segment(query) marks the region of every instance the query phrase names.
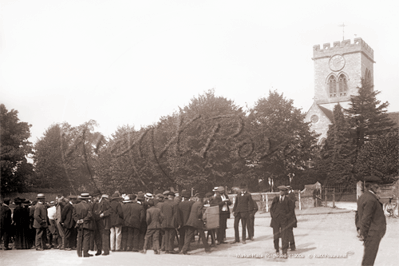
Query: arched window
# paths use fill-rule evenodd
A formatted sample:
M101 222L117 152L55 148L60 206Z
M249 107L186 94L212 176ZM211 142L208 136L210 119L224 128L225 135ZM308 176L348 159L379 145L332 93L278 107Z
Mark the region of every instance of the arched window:
M329 93L330 97L335 97L337 96L336 85L336 78L333 76L331 76L328 81L329 89Z
M339 95L342 96L346 96L348 92L347 80L346 79L345 75L340 75L339 80Z

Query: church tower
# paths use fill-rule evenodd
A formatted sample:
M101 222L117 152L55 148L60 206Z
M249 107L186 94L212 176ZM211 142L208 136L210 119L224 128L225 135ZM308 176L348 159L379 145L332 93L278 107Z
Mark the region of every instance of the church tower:
M311 122L311 129L320 134L319 144L327 137L328 126L332 123L334 106L339 103L345 108L349 108L350 99L351 95L357 94L357 89L361 84L361 79L363 78L373 83L373 77L374 51L360 38L355 38L353 43L349 40L334 42L332 47L329 42L324 44L322 48L318 45L313 46L314 76L314 102L306 116L305 121Z

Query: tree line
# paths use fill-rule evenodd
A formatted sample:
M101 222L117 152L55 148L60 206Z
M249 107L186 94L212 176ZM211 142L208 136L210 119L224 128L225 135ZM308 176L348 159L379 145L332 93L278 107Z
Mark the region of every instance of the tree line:
M28 142L30 125L18 121L16 110L9 111L1 104L1 142L2 193L37 187L72 193L83 191L111 193L117 189L127 193L143 190L153 192L171 187L177 190L190 189L197 191L209 191L215 186L233 187L245 181L252 191L270 191L271 181L275 186L290 183L289 176L294 176L291 186L299 188L308 183L321 182L339 183L352 182L361 175L374 174L386 179L396 177L398 169L393 166L398 157L397 132L386 114L387 103L382 104L376 100L377 92L363 84L359 89L359 95L352 97L351 108L345 111L338 104L334 110L334 120L328 132L327 140L321 145L317 144L317 135L310 130L310 123L304 122L305 114L293 106L293 101L274 91L270 91L267 97L260 98L253 107L244 110L231 100L218 96L211 90L192 98L189 104L170 115L161 117L157 123L137 129L128 125L119 127L109 138L96 131L97 122L92 120L75 127L65 123L52 124L34 145ZM25 133L11 135L10 127ZM26 154L32 154L33 164L26 161ZM15 140L14 144L3 139ZM396 148L391 146L396 139Z

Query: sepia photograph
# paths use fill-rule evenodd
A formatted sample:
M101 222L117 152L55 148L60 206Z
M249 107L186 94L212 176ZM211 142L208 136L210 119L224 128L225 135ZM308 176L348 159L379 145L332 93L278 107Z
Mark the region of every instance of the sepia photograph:
M249 265L398 265L399 213L399 36L399 1L349 1L181 0L34 0L0 0L0 264L9 266L30 265L52 266L77 265L213 265L218 266Z

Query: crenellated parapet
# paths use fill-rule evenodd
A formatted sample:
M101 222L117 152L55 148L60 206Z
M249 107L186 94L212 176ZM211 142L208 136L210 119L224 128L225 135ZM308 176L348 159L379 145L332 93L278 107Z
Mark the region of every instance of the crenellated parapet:
M323 44L322 48L318 45L313 45L313 59L325 57L330 57L336 54L342 54L340 55L358 52L362 52L374 62L374 52L372 48L361 38L355 38L352 44L350 39L346 40L334 42L332 46L328 43Z

